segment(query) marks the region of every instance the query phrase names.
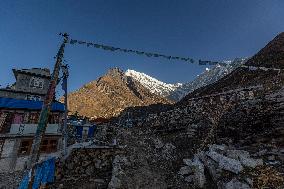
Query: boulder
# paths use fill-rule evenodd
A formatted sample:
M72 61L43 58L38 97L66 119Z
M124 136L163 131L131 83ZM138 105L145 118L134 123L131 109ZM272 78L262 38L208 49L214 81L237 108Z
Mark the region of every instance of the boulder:
M219 168L232 172L236 174L240 173L243 169L243 167L240 161L230 158L229 158L214 151L209 151L207 154L207 155L219 164Z
M245 183L243 183L238 180L234 178L235 179L233 179L229 182L224 185L224 189L250 189L249 185Z
M224 157L219 163L219 167L222 169L232 172L236 174L239 174L243 169L243 167L239 161L234 159L228 158L224 156Z
M216 151L221 150L219 151L223 151L227 149L227 146L223 144L221 145L214 144L209 146L209 150Z
M209 151L205 154L212 159L217 162L219 162L224 156L212 150Z
M185 180L187 182L192 183L194 180L194 176L192 175L185 177L184 181Z
M218 169L218 163L217 163L206 156L200 156L201 159L204 165L207 169L209 172L209 173L214 181L217 181L220 176L220 169Z
M108 189L116 189L121 188L121 180L114 176L111 178L111 180L108 185Z
M94 167L92 166L88 166L85 171L87 175L92 176L92 175L94 172Z
M241 164L247 167L255 168L256 166L263 165L263 160L261 159L255 159L247 157L240 157L240 160Z
M158 149L163 147L164 145L161 140L160 141L157 137L157 139L154 139L154 142L155 148L159 148Z
M192 173L192 169L188 166L183 166L185 167L181 167L180 171L177 173L180 175L186 175Z
M242 150L227 150L226 154L227 156L227 157L235 159L237 159L237 160L241 157L250 157L250 156L249 152Z
M183 161L186 165L191 166L192 164L192 160L190 159L183 159Z
M204 185L206 181L205 175L204 172L204 166L197 156L195 156L193 162L192 161L192 166L194 173L194 185L200 188L202 188Z

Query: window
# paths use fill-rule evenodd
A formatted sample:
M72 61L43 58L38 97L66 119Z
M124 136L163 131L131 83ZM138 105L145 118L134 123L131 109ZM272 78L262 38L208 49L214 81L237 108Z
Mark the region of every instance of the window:
M39 113L30 113L29 122L31 124L37 124L38 122L39 117Z
M56 152L57 151L57 147L58 143L57 140L53 139L55 140L50 140L49 143L49 148L50 152Z
M49 153L56 152L57 150L58 140L56 139L43 139L43 140L40 147L40 153ZM31 139L24 139L23 141L22 139L19 149L18 154L21 155L29 155L31 151L33 140Z
M59 114L51 114L49 117L49 122L47 123L54 124L58 124L59 122Z
M48 140L43 140L41 144L40 151L41 152L47 152L48 146Z
M56 139L44 139L42 142L40 149L40 152L43 153L47 153L56 152L57 150L57 145L58 143Z
M28 124L29 122L30 112L25 112L24 114L24 118L23 123Z
M44 81L43 79L35 77L32 77L30 81L30 87L33 88L38 88L43 89Z
M27 140L22 140L20 146L18 153L20 155L27 155L29 154L31 150L32 142L33 142L32 139L25 139Z
M15 115L14 113L13 122L11 123L16 124L22 124L23 123L24 115L25 114L16 113Z

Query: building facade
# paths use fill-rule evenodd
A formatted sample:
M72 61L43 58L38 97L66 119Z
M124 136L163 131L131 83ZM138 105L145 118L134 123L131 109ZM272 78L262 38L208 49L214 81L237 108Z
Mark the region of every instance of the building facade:
M31 69L13 69L14 76L16 80L16 82L10 86L8 86L5 88L0 89L0 97L14 98L16 99L35 100L39 100L37 101L43 100L47 92L49 84L51 77L49 69L33 68Z
M91 123L88 119L76 117L77 116L69 116L68 119L67 125L68 129L68 145L70 145L76 143L85 142L90 141L94 139L94 135L97 127L95 123Z
M36 68L32 69L13 70L16 80L16 82L10 87L4 89L0 89L0 172L24 170L27 164L31 150L33 139L36 132L38 120L43 103L42 101L47 92L50 79L50 75L49 70ZM62 143L62 121L64 110L64 104L54 101L52 105L51 113L49 117L48 124L40 149L41 154L39 158L44 158L57 152L61 149Z

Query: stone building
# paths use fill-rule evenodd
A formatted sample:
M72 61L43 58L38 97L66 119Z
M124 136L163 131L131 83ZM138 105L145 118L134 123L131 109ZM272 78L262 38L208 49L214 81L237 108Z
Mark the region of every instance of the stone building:
M16 82L10 86L8 86L5 88L0 89L0 97L13 98L19 99L34 100L43 100L45 95L46 95L51 77L49 69L43 68L45 69L37 68L33 68L31 69L13 69L14 77L15 75Z
M43 103L44 96L46 95L51 76L48 69L32 68L34 69L23 69L19 70L13 69L16 81L12 86L4 89L0 89L0 172L23 170L25 167L30 154L34 135L35 134L40 113ZM49 117L47 129L40 148L41 158L43 158L57 152L62 147L62 132L61 125L64 109L64 104L54 101L51 110L51 114Z

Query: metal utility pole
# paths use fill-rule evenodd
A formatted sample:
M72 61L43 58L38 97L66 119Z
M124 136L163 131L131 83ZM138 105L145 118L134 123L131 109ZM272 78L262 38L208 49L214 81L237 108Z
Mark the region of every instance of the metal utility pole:
M68 66L67 64L60 66L62 67L63 77L62 89L64 90L64 100L65 108L64 117L63 134L63 143L64 157L67 153L67 139L68 135L67 130L67 121L68 111L67 96L68 92L67 94L67 79L69 75Z
M64 49L66 44L68 41L68 35L69 34L65 33L63 34L59 34L64 37L63 41L60 47L56 57L56 61L49 86L43 105L41 111L37 128L33 141L33 143L29 162L28 163L28 170L32 171L31 172L30 176L31 175L28 188L31 189L34 181L35 166L39 158L40 152L40 147L42 140L43 137L45 133L51 108L52 103L54 99L55 91L58 80L60 68L61 66L64 53Z

